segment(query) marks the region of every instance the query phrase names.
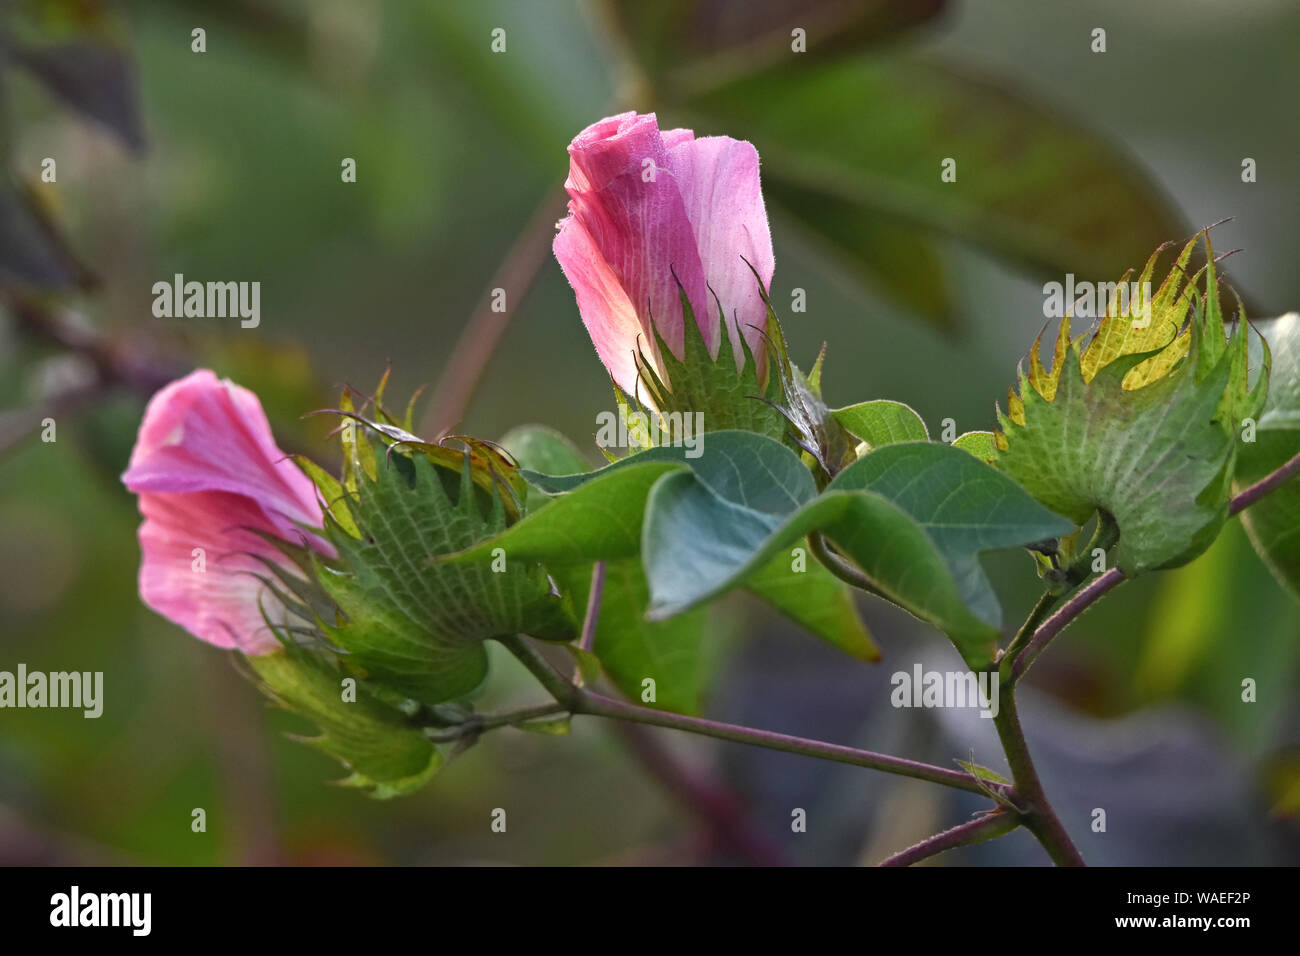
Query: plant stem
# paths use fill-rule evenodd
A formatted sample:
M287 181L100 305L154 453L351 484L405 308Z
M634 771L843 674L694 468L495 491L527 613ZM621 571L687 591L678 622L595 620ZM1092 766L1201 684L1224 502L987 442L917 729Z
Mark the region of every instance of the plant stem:
M1061 609L1038 628L1032 639L1016 659L1011 667L1010 678L1012 684L1019 680L1051 640L1093 603L1125 579L1125 575L1116 568L1111 568L1080 591ZM1300 452L1276 470L1234 496L1229 505L1228 514L1234 516L1275 490L1300 473Z
M937 855L951 849L992 839L1010 832L1022 824L1015 813L996 811L978 817L928 838L882 861L879 867L904 867Z
M594 563L586 610L579 643L579 649L590 652L594 644L594 640L599 618L604 586L606 565L602 560Z
M1297 454L1272 473L1250 486L1234 497L1229 506L1229 515L1235 515L1268 494L1300 472L1300 453Z
M1113 567L1087 585L1051 616L1043 620L1062 595L1043 594L1003 656L998 670L1009 669L1009 678L994 723L1014 779L1010 788L978 780L971 774L845 746L651 709L600 695L563 679L520 635L498 638L558 701L548 709L552 714L562 710L637 724L664 727L750 745L874 769L994 797L1011 809L994 812L940 833L884 861L881 866L902 866L932 856L951 848L997 837L1022 825L1031 831L1057 866L1086 865L1047 798L1028 749L1016 707L1013 687L1049 642L1090 605L1126 579L1122 572ZM1272 473L1232 498L1228 513L1234 516L1300 472L1300 453ZM818 535L809 535L814 552L835 574L855 586L877 593L873 584L836 556ZM593 572L593 599L589 604L583 635L594 626L601 582L599 565Z
M575 686L564 679L520 636L508 636L497 639L526 666L550 693L573 714L581 714L668 728L789 753L795 753L919 779L975 793L985 793L989 784L978 781L968 773L846 746L657 710L621 701Z
M1014 688L1008 687L1003 693L998 711L993 720L1012 773L1014 788L1011 796L1021 824L1031 831L1058 866L1085 866L1084 862L1047 798L1032 761L1019 719L1014 697Z
M1090 605L1125 579L1125 575L1116 568L1111 568L1078 592L1058 611L1037 628L1032 638L1011 665L1008 679L1012 687L1019 680L1051 640Z
M497 714L473 715L465 721L450 728L425 732L432 742L446 743L477 735L481 732L530 720L566 713L568 709L558 703L549 703Z
M1003 670L1007 670L1021 649L1034 633L1038 627L1059 601L1062 595L1044 591L1026 619L999 659L1002 663ZM1003 679L1010 675L1003 673Z

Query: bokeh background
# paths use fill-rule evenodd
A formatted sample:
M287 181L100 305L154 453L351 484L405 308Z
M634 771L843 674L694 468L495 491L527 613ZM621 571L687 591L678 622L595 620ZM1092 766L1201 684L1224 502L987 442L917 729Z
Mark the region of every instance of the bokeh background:
M761 154L778 261L772 293L801 364L829 340L824 389L833 405L886 396L913 404L936 433L946 417L961 431L985 428L1043 320L1042 281L1115 279L1158 245L1212 223L1229 280L1259 317L1300 307L1300 106L1300 8L1288 0L1106 0L1068 5L994 0L610 3L378 0L179 0L128 3L5 2L0 47L6 173L0 192L0 669L103 670L107 705L97 721L71 711L0 711L0 863L870 863L966 816L978 802L923 784L654 731L630 735L583 718L566 739L499 731L459 757L424 792L384 804L326 784L340 768L283 734L306 728L267 706L228 658L145 610L136 596L136 505L118 483L149 388L200 363L260 391L284 444L329 462L328 423L299 415L327 405L342 382L369 389L392 361L394 395L430 383L438 402L424 421L491 438L522 422L548 423L587 447L610 392L549 247L569 138L596 118L625 108L658 109L662 125L751 139ZM1300 615L1233 524L1194 565L1126 585L1072 628L1035 667L1022 712L1045 784L1086 858L1098 864L1283 863L1300 860ZM863 608L886 657L878 666L852 662L744 599L716 608L708 715L927 759L1003 765L990 722L960 714L891 709L889 674L912 666L961 667L943 640L904 614L868 600ZM262 324L153 318L151 284L172 276L262 282ZM1021 619L1038 591L1028 558L1004 553L987 562L1010 621ZM1029 836L1022 834L943 857L946 864L1046 862ZM486 703L538 698L509 660L497 660ZM509 289L508 328L481 307L494 284ZM491 354L463 414L455 399ZM55 416L58 440L43 444L34 422ZM939 183L942 158L957 158L958 182ZM509 810L507 834L488 829L494 807ZM1258 681L1258 703L1240 702L1242 677ZM792 808L808 811L808 833L790 833ZM790 52L791 28L807 30L807 53ZM43 158L57 158L57 183L40 181ZM357 160L357 183L341 183L342 158ZM806 290L807 312L788 312L793 289ZM1242 158L1256 159L1258 182L1242 183ZM190 831L195 807L207 810L207 833ZM1089 830L1096 807L1107 810L1107 832ZM191 52L194 28L206 30L206 53ZM1106 53L1090 51L1096 27L1106 29ZM505 29L506 52L491 51L492 29Z

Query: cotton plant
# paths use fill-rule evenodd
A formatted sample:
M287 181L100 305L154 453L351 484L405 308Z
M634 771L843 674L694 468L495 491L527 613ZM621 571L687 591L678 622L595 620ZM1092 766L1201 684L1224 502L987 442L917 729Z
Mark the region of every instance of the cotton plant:
M908 405L875 395L835 408L821 394L822 353L805 371L794 363L768 293L775 265L755 146L745 141L659 128L655 114L620 113L579 132L569 147L568 206L553 247L611 387L618 425L599 443L608 463L595 471L577 446L543 426L521 426L502 438L415 435L411 407L395 412L382 383L371 396L345 390L336 409L341 473L280 451L256 395L201 369L162 389L148 405L124 483L140 497L143 602L201 639L239 655L266 695L320 727L311 742L346 765L344 782L383 799L417 790L481 735L507 726L562 733L575 715L654 725L891 773L981 795L988 805L970 820L886 860L900 865L1025 827L1062 866L1084 862L1037 777L1016 708L1016 684L1057 633L1121 581L1193 561L1244 508L1253 542L1286 587L1300 582L1295 540L1300 456L1300 324L1293 315L1251 326L1221 284L1207 230L1183 244L1153 293L1123 309L1113 300L1089 329L1061 321L1049 365L1034 342L989 430L938 442ZM747 591L840 652L871 662L881 656L858 611L858 591L902 608L947 636L981 690L1004 751L1009 777L965 759L944 766L699 717L701 678L670 666L671 652L697 651L710 641L704 608L733 590ZM1044 593L1021 627L1008 627L979 559L993 549L1023 549ZM488 641L498 642L536 678L538 701L515 711L482 713L474 703L489 674ZM1138 275L1143 289L1155 280L1160 249ZM1189 266L1199 244L1207 265Z

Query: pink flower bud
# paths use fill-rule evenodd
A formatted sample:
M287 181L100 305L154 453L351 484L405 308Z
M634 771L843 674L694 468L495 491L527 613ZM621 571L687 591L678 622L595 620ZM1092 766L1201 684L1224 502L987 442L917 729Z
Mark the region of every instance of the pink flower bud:
M634 395L638 376L633 353L639 349L653 360L657 352L651 321L676 356L682 357L684 331L678 281L685 292L710 351L716 358L720 343L718 308L720 303L738 366L744 361L737 327L762 365L766 309L749 260L766 289L775 270L769 230L760 187L758 155L752 144L723 137L696 138L691 130L659 131L656 115L630 112L601 120L581 132L570 144L569 213L554 241L554 252L574 290L582 318L601 359L617 385Z
M261 616L263 609L279 625L289 613L254 574L269 577L269 570L256 556L268 559L289 574L301 574L285 555L255 532L263 532L295 544L305 543L326 555L334 554L329 544L298 526L321 527L322 513L313 483L277 447L259 400L252 392L216 377L210 370L198 370L162 389L149 401L123 483L138 496L143 522L138 533L143 555L138 584L145 604L201 639L222 648L237 648L249 654L269 653L281 646Z

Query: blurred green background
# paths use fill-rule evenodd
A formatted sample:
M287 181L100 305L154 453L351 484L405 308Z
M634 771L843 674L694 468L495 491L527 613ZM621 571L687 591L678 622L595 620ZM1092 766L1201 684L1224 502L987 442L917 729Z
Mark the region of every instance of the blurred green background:
M395 396L474 364L454 346L511 250L545 249L530 295L512 274L510 324L462 418L462 431L492 438L528 420L553 425L587 449L610 390L548 245L570 137L598 117L627 108L659 111L661 124L753 140L761 156L778 263L771 293L804 367L828 340L825 391L832 404L887 397L913 404L936 434L950 417L959 431L985 428L1042 323L1042 281L1113 280L1164 242L1231 216L1212 233L1230 281L1259 317L1300 307L1300 115L1300 8L1286 0L890 3L885 0L624 3L374 0L174 0L113 6L86 1L4 5L4 143L10 176L0 196L0 398L5 409L0 481L0 669L103 670L106 706L98 721L71 711L0 711L0 863L500 863L873 862L970 813L965 795L655 731L630 739L587 718L558 740L507 730L486 736L418 795L383 804L325 784L340 768L281 733L304 727L268 707L229 659L144 609L136 595L136 504L118 483L152 376L206 364L260 392L284 445L330 461L324 419L299 419L347 382L369 390L391 360ZM1126 586L1075 625L1035 669L1023 714L1045 783L1086 858L1097 863L1275 863L1300 861L1300 708L1296 699L1300 615L1233 524L1196 564ZM878 666L851 661L739 599L719 608L708 715L948 763L955 756L1003 766L989 722L888 707L892 671L960 665L944 642L902 613L870 602L863 609L887 656ZM262 282L262 322L153 319L151 285L170 276ZM1006 553L989 562L1009 620L1020 620L1038 591L1028 558ZM1031 840L1019 834L943 862L1045 862ZM510 661L497 661L488 701L539 699ZM58 441L43 444L28 426L51 411ZM809 811L808 833L789 832L793 807ZM1241 678L1258 681L1258 703L1240 702ZM508 809L507 834L489 831L493 808ZM957 183L939 183L943 158L957 159ZM790 51L792 26L807 30L807 53ZM1107 808L1108 832L1088 829L1094 807ZM40 182L43 158L57 158L57 183ZM356 158L357 183L340 182L343 158ZM1241 182L1242 158L1256 159L1258 182ZM792 289L806 290L807 312L790 314ZM207 810L207 833L190 831L195 807ZM68 262L69 251L99 282L90 286ZM206 53L191 52L193 28L206 30ZM1106 53L1090 51L1096 27L1106 29ZM96 343L68 350L68 328ZM506 52L490 49L496 27L506 30Z

